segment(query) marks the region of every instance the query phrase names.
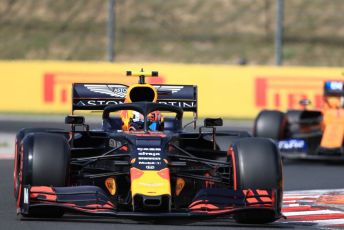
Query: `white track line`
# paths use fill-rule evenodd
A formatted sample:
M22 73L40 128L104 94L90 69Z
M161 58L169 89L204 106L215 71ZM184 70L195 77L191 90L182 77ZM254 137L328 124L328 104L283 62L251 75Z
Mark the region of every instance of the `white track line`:
M314 211L302 211L284 212L283 214L288 217L289 216L297 216L310 215L308 216L313 215L317 215L334 214L343 214L343 212L342 211L326 210L318 210Z
M309 222L316 223L320 226L328 226L335 225L344 224L344 219L331 219L327 220L314 220L302 221L298 221L298 223L302 222L303 223Z

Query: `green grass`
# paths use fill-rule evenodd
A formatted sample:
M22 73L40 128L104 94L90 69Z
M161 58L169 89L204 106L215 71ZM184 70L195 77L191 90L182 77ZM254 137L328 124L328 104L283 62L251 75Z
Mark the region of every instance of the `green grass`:
M247 59L249 64L274 64L274 36L275 0L124 0L116 0L116 38L115 49L116 61L141 62L175 62L237 64L241 58ZM47 59L70 60L106 60L106 41L107 0L2 0L0 4L0 59ZM343 17L344 7L343 0L286 0L285 5L285 15L284 64L289 65L332 66L344 66L344 36Z

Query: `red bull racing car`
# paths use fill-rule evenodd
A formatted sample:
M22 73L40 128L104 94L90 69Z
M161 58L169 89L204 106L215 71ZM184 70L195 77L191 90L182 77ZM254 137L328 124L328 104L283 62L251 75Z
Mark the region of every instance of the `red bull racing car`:
M73 93L72 115L66 117L65 122L71 126L70 130L35 128L21 130L17 135L14 174L14 193L16 201L17 213L25 217L60 217L67 212L75 212L91 215L136 218L178 217L197 218L222 215L230 215L239 223L266 223L275 221L281 217L282 188L282 177L281 160L276 145L269 139L251 137L247 132L233 131L217 131L216 126L222 126L222 119L204 119L204 125L196 131L184 131L182 124L183 112L191 112L195 115L192 123L196 130L197 107L197 87L192 85L151 85L145 83L145 77L156 77L158 72L134 72L128 71L126 75L139 77L139 83L129 87L121 84L98 84L74 83L72 87ZM83 116L74 115L76 110L102 110L102 124L100 129L90 130Z
M344 161L344 81L325 81L324 86L323 106L322 110L307 110L306 106L311 102L306 99L299 102L306 108L302 110L289 110L285 113L280 111L272 110L264 110L260 112L255 121L254 131L254 135L258 137L266 137L271 138L277 141L279 149L283 158L288 159L306 159L315 160L340 161Z

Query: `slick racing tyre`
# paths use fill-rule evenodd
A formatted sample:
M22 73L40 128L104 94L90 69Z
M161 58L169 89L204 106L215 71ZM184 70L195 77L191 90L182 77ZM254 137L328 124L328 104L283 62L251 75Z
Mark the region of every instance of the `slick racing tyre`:
M232 154L234 154L233 161L233 178L235 182L236 189L240 190L247 189L273 189L277 191L275 201L274 209L253 209L249 211L236 212L233 217L238 223L256 224L273 222L281 216L282 192L282 164L277 147L271 140L264 138L243 138L232 145Z
M17 133L15 143L15 150L14 169L14 195L15 199L17 199L19 194L19 178L15 176L19 174L21 158L20 154L20 150L22 146L22 141L27 134L32 133L40 133L44 132L44 133L56 131L63 131L62 129L44 128L26 128L22 129Z
M263 137L270 138L275 140L279 140L283 138L285 134L286 131L287 119L284 113L279 111L271 110L264 110L259 113L259 114L255 120L254 126L253 135L257 137Z
M22 213L23 201L23 195L24 186L28 185L33 186L53 186L57 187L66 186L66 182L68 178L68 173L70 154L70 150L67 139L63 135L47 133L28 133L19 144L16 158L20 159L17 167L15 166L14 176L15 180L15 193L17 204L17 208L19 208L23 216L34 217L60 217L65 213L61 209L53 207L44 207L30 208L26 214Z

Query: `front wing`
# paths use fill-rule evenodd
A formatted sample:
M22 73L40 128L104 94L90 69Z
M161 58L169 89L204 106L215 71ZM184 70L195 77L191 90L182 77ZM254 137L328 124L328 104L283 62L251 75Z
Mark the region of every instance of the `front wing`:
M325 161L332 162L330 161L337 162L344 162L344 148L332 149L319 148L314 152L316 153L310 153L306 151L297 150L291 151L284 151L280 149L280 152L283 159L298 160L308 160L321 161Z
M212 215L231 214L238 212L248 211L262 209L276 213L276 219L279 219L282 214L277 211L276 190L264 190L254 189L243 190L217 189L218 188L203 189L199 191L187 209L179 210L173 210L170 212L125 212L118 210L116 206L101 188L94 186L55 187L41 186L24 186L24 196L23 205L21 208L21 214L28 214L29 210L46 206L55 207L60 207L67 211L78 212L83 214L104 216L139 217L199 217Z
M285 153L282 152L281 154L282 158L286 159L295 160L312 160L317 161L340 162L344 162L344 155L339 156L329 155L320 155L310 154L303 152L297 152L289 153L291 152Z

